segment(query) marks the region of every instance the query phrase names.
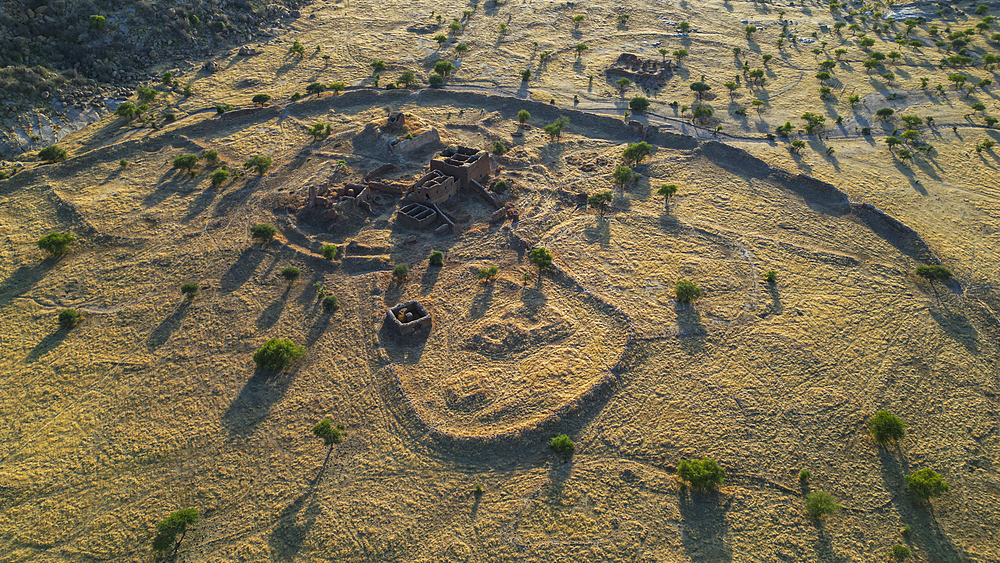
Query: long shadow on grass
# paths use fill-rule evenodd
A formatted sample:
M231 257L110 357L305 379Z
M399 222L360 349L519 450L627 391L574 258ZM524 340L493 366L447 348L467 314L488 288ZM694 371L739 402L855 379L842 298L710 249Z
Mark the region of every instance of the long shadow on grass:
M28 354L26 358L26 362L35 362L41 357L60 345L68 335L70 331L64 328L60 328L56 331L49 334L32 349Z
M153 352L167 342L171 336L180 326L188 310L190 303L185 300L173 311L171 315L162 321L150 334L146 341L147 350Z
M899 451L880 448L879 453L881 465L881 471L885 489L891 494L891 501L903 524L909 526L911 531L905 542L919 553L923 553L926 560L944 563L970 561L970 557L947 536L934 517L931 505L914 504L906 490L905 476L911 472L908 462Z
M274 372L257 369L223 415L223 421L231 435L242 437L249 436L260 422L267 418L273 405L280 401L293 380L294 372Z
M321 513L322 508L316 493L316 486L324 473L327 463L324 463L323 467L317 475L310 483L307 489L280 513L276 520L275 526L268 538L268 543L271 549L271 557L272 561L294 560L301 549L305 539Z
M718 503L718 495L715 491L685 493L680 496L679 508L684 524L682 535L683 547L692 561L716 563L724 563L732 561L732 552L726 541L728 527L723 508Z
M266 330L275 324L279 319L286 304L290 288L289 285L283 294L263 310L255 322L256 327L260 330Z
M237 259L222 276L219 283L220 289L224 292L230 292L236 290L248 281L253 275L257 268L261 263L266 255L264 252L254 248L246 248Z
M0 283L0 307L7 305L14 299L19 297L34 288L58 262L58 258L50 257L39 263L29 266L21 266L5 280Z

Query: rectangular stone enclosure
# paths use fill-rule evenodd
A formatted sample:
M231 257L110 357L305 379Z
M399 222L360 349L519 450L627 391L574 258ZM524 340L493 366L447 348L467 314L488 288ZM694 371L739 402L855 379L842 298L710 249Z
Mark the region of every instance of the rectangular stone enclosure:
M387 310L385 323L394 327L403 335L409 334L420 328L425 327L430 328L432 322L431 315L418 301L411 301L394 307Z
M481 181L490 175L490 163L489 154L485 151L463 147L447 148L431 160L430 167L432 171L437 170L448 176L454 176L458 181L460 187L464 189L469 187L471 181Z
M455 177L447 175L439 170L432 170L423 176L414 183L407 192L406 199L412 202L430 204L440 204L445 202L456 193L458 186Z
M422 229L431 225L437 218L437 212L433 209L419 203L410 203L399 209L396 219L411 227L417 229Z

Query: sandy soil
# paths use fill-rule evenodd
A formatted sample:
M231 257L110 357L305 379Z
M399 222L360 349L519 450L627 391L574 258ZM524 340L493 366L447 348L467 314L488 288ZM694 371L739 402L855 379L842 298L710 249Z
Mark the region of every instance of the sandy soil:
M111 118L70 136L66 163L33 167L0 185L0 409L6 422L0 457L0 561L148 560L156 521L174 509L196 506L205 518L186 537L179 557L192 561L883 561L894 543L909 545L916 561L995 561L998 520L998 281L995 158L969 151L969 140L993 133L966 124L952 132L968 99L906 94L907 109L935 115L933 158L901 165L876 138L812 139L799 156L759 137L777 124L817 107L809 49L788 49L788 68L810 69L801 81L782 69L766 87L776 92L763 119L723 117L724 140L755 155L774 168L709 142L666 134L650 136L655 150L603 219L585 207L585 194L612 187L611 174L625 145L641 137L620 118L621 100L599 71L628 46L664 41L672 50L689 41L685 72L658 94L649 121L678 130L668 100L693 101L687 82L704 72L720 97L735 43L747 47L739 19L776 19L775 7L733 2L643 4L619 27L612 5L480 4L460 37L471 46L449 88L441 92L353 92L285 101L311 81L371 82L370 59L385 59L388 78L405 68L427 70L439 56L455 56L407 26L432 23L433 5L317 4L259 56L224 59L222 72L193 74L196 97L171 99L183 117L159 130L130 129ZM391 157L377 131L387 109L409 113L441 131L442 143L484 147L499 139L514 148L493 162L516 189L521 221L489 224L492 207L464 192L444 206L457 220L457 234L442 237L400 226L387 199L370 215L347 211L334 221L296 214L310 182L352 182ZM273 156L276 165L265 176L244 175L213 190L204 169L191 179L170 168L174 156L208 149L236 167L255 153ZM417 298L432 311L435 326L427 337L401 341L381 328L385 307ZM727 484L712 495L682 491L674 474L679 459L712 455L728 470ZM288 337L308 347L307 357L288 374L255 373L251 353L270 337ZM879 449L866 434L865 421L878 408L890 408L911 426L899 449ZM940 471L953 489L927 509L910 501L903 476L923 466ZM873 203L913 229L930 251L813 182L779 172L779 168L829 181L856 202ZM49 230L69 230L82 239L76 252L60 259L44 258L33 243ZM803 494L825 489L841 500L845 510L819 523L804 511ZM348 425L348 437L330 456L308 429L326 415ZM229 117L198 111L222 101L243 107L260 90L276 97L273 106ZM957 284L932 286L912 275L915 266L936 258L956 272ZM557 55L517 98L520 70L538 65L533 40ZM524 252L536 244L553 251L557 270L537 277ZM706 295L691 307L673 300L673 283L682 277L697 281ZM329 262L317 256L318 245L353 241L367 249ZM250 243L248 227L261 221L279 227L279 239L264 247ZM545 441L557 433L571 434L578 448L569 461L551 452ZM88 318L73 331L57 331L56 314L63 307L78 307ZM804 27L829 17L824 5L785 8ZM398 161L397 180L420 174L430 148ZM557 144L537 128L562 113L572 121ZM318 281L339 297L341 309L325 314L315 294ZM668 37L663 18L699 29L688 38ZM305 129L316 122L331 122L332 136L314 144ZM187 304L177 288L187 280L201 283L200 298ZM401 262L412 267L407 283L391 282L389 269ZM473 272L495 263L499 280L481 285ZM277 273L288 264L302 269L302 279L290 286ZM681 189L668 206L654 191L668 181ZM531 110L533 127L514 137L521 108ZM296 38L308 47L303 62L285 56ZM426 257L434 248L447 253L444 268L431 268ZM582 40L590 45L578 65L570 48ZM769 268L780 272L776 286L760 279ZM815 475L807 487L796 479L802 467ZM578 31L567 16L587 13ZM512 31L498 43L500 21ZM351 172L332 172L342 158Z

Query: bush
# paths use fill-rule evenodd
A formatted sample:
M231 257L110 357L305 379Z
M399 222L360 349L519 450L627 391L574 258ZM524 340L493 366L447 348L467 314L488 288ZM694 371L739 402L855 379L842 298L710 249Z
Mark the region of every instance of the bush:
M339 428L334 426L330 418L326 418L312 428L312 433L317 437L323 440L325 445L332 448L333 445L340 444L343 439L342 434Z
M528 82L530 79L531 75L531 71L530 69L526 69L520 73L521 78L523 83L524 82Z
M812 516L816 518L821 518L827 515L835 513L843 507L835 501L837 500L834 497L825 491L818 490L809 493L806 497L805 505L807 509Z
M506 181L501 179L494 184L492 188L493 192L502 193L509 189L509 185Z
M220 169L212 173L210 177L212 186L215 187L221 186L228 178L230 176L230 172L224 169Z
M675 288L676 300L682 303L689 303L698 299L702 296L702 289L692 281L682 279L676 283Z
M100 15L90 15L89 18L89 29L101 30L105 28L107 23L105 17Z
M649 143L642 141L644 142L630 143L623 152L623 159L627 162L631 162L634 166L638 166L641 161L650 154L652 147Z
M338 246L331 244L326 244L320 247L320 251L323 257L328 260L333 260L336 256L338 252Z
M549 442L549 446L562 455L567 456L571 454L575 448L575 444L571 438L564 434L562 434L552 438Z
M316 94L325 91L327 88L325 84L317 82L310 84L306 86L306 94Z
M302 94L299 92L294 92L290 97L291 102L292 101L296 101L302 98Z
M798 478L801 483L807 483L811 479L812 475L811 471L808 469L801 469L798 475Z
M292 46L289 49L288 53L295 56L299 57L300 59L304 57L305 49L303 45L298 41L294 41Z
M523 126L526 122L530 120L531 116L527 110L522 109L517 112L517 117L519 124Z
M778 276L776 270L769 270L765 273L764 278L768 283L773 284L777 282Z
M930 281L946 281L952 277L952 273L945 267L938 265L924 265L916 268L915 273L919 276L929 280Z
M293 282L299 278L301 273L299 269L292 266L284 268L281 272L281 276L290 282Z
M950 490L949 485L943 481L941 476L931 469L925 468L907 476L907 487L911 494L919 500L924 501L930 500L931 498L938 497Z
M629 103L630 109L638 113L642 113L646 111L650 104L649 100L647 98L640 96L636 96L631 99Z
M78 325L83 319L83 315L79 311L72 309L64 309L59 313L58 318L59 326L64 329L69 330Z
M716 460L709 458L702 459L682 460L678 466L677 475L684 481L690 484L693 488L700 489L709 489L715 486L719 486L723 484L725 480L725 470L718 464Z
M157 91L152 88L139 86L137 89L137 96L140 102L145 103L150 103L154 101L157 96Z
M410 87L416 85L417 81L416 76L414 72L410 70L407 70L402 72L397 82L404 87Z
M68 153L62 148L55 145L51 145L38 152L38 160L49 162L60 162L65 161L68 157Z
M268 242L272 240L276 234L277 230L273 226L265 224L258 224L251 227L250 231L252 238L264 242Z
M453 64L449 61L441 60L437 61L433 69L436 74L443 76L449 76L455 68Z
M232 110L232 106L229 104L217 104L215 107L217 114L220 115L225 113L228 111Z
M181 285L181 292L187 299L192 300L196 297L199 291L199 284L192 282L188 282Z
M197 155L189 154L183 154L175 157L173 161L173 167L177 169L185 171L189 173L193 176L195 174L194 169L198 166L199 158Z
M243 167L248 170L252 169L259 175L264 175L273 163L272 158L258 155L253 157L246 162L245 162Z
M428 76L428 84L433 88L440 88L444 86L445 82L444 76L437 74L432 74Z
M75 236L67 233L53 232L42 237L37 241L37 245L40 249L49 253L55 256L59 256L68 253L73 242L77 240Z
M539 248L532 249L529 254L529 261L536 266L540 271L551 267L553 263L553 255L543 247L537 247Z
M271 96L267 94L258 94L252 97L252 103L258 106L263 106L271 100Z
M334 91L335 94L338 94L346 89L346 84L340 81L336 81L328 84L328 88Z
M334 295L326 295L322 301L322 306L325 311L331 312L339 308L339 303L337 297Z
M304 355L305 351L304 347L295 345L291 340L273 338L267 342L253 354L253 360L260 369L268 371L276 371L283 370L300 357Z
M401 283L407 280L409 276L409 268L407 264L399 264L394 267L392 274L393 279L398 283Z
M587 200L588 206L597 209L602 218L607 206L612 202L613 196L612 191L604 191L602 192L596 192L590 195Z
M909 548L905 546L897 544L892 549L892 557L896 559L901 561L906 559L910 557L911 552Z
M873 437L878 443L883 445L900 441L904 436L907 425L900 419L886 410L880 410L868 421L867 425Z
M152 546L155 551L164 551L176 549L177 535L180 534L183 540L187 525L197 524L200 519L197 509L184 509L174 512L157 524L157 534L152 542Z
M444 252L436 250L430 253L429 258L429 265L439 267L443 266L444 260Z

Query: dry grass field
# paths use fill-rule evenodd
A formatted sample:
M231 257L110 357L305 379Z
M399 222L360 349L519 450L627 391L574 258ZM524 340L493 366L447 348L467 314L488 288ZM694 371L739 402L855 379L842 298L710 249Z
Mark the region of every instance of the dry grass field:
M150 561L157 522L176 509L197 508L203 519L188 531L176 558L182 561L824 561L889 561L893 545L907 545L913 562L1000 561L1000 323L997 152L972 146L998 134L981 117L998 114L993 90L923 92L919 76L951 86L924 24L913 32L929 46L901 48L896 99L866 74L852 32L833 33L829 7L809 1L791 6L742 2L557 3L516 1L442 8L434 3L378 4L353 1L313 3L255 56L220 55L221 71L179 69L193 96L170 90L150 110L177 114L153 129L110 116L62 141L71 159L53 164L32 163L0 187L0 561ZM490 223L493 208L469 190L441 205L456 220L454 235L410 228L396 220L397 199L380 195L370 213L342 205L335 219L302 210L310 184L355 182L386 161L398 166L386 179L408 183L421 174L429 157L448 144L489 149L498 140L510 148L491 162L520 218ZM622 116L635 89L622 96L602 71L624 51L659 59L657 44L691 52L637 122L660 127L636 180L617 190L611 178L626 145L645 137ZM919 136L935 148L906 162L882 142L901 123L875 120L874 111L886 107L935 119ZM236 171L255 154L274 158L266 175L244 172L213 188L204 160L192 177L172 168L174 157L210 150ZM372 60L385 60L380 86L411 69L422 80L442 57L459 67L444 89L373 90ZM255 371L252 353L270 338L288 338L308 348L305 357L283 374ZM441 143L400 156L385 141L404 134L382 126L392 111L440 132ZM711 493L683 488L675 473L680 459L714 457L727 471L725 484ZM386 308L415 299L434 315L430 333L401 338L382 326ZM834 101L819 101L813 47L847 45ZM809 110L828 116L823 136L806 135L799 154L764 136ZM773 52L764 89L740 88L731 104L723 84L741 72L734 45L752 62ZM952 490L927 506L911 499L904 476L927 466L942 474ZM910 425L899 447L879 447L865 422L884 407ZM696 126L671 101L692 105L691 83L704 73L716 119ZM844 509L821 520L809 516L803 498L811 489L831 492ZM35 242L51 231L71 232L79 239L72 254L48 258ZM346 439L330 453L309 429L325 416L347 425ZM453 17L462 20L465 55L432 41ZM913 274L918 265L940 263L955 272L952 282L931 284ZM776 46L780 10L811 43ZM937 24L964 30L982 19L967 2ZM674 283L695 280L705 295L690 305L675 301ZM539 275L526 253L538 245L554 253L554 268ZM316 82L344 81L349 90L288 99ZM586 196L613 189L614 200L603 217L587 207ZM258 92L274 97L266 107L218 116L214 104L248 108ZM276 226L277 238L264 246L250 239L249 227L260 222ZM546 442L564 432L577 443L571 458L554 453ZM57 312L71 306L86 316L73 330L58 329ZM555 142L540 128L562 114L571 121ZM768 102L762 115L732 113L753 97ZM339 298L338 310L322 309L317 283ZM187 302L178 288L187 281L200 284L200 296ZM314 142L306 128L329 122L330 136ZM681 38L667 22L689 21L695 31ZM996 52L989 32L973 37L973 45ZM482 284L475 273L495 264L498 279ZM901 21L872 49L890 50ZM655 191L669 182L680 189L667 203ZM394 282L390 270L405 262L410 279ZM343 248L333 261L320 256L323 243ZM278 275L288 265L303 272L293 284ZM993 75L979 66L962 70L977 81ZM750 43L740 20L761 23ZM294 40L306 46L302 61L287 52ZM428 265L431 250L444 251L443 267ZM517 128L521 108L533 114L526 129ZM846 98L854 92L864 99L854 112Z

